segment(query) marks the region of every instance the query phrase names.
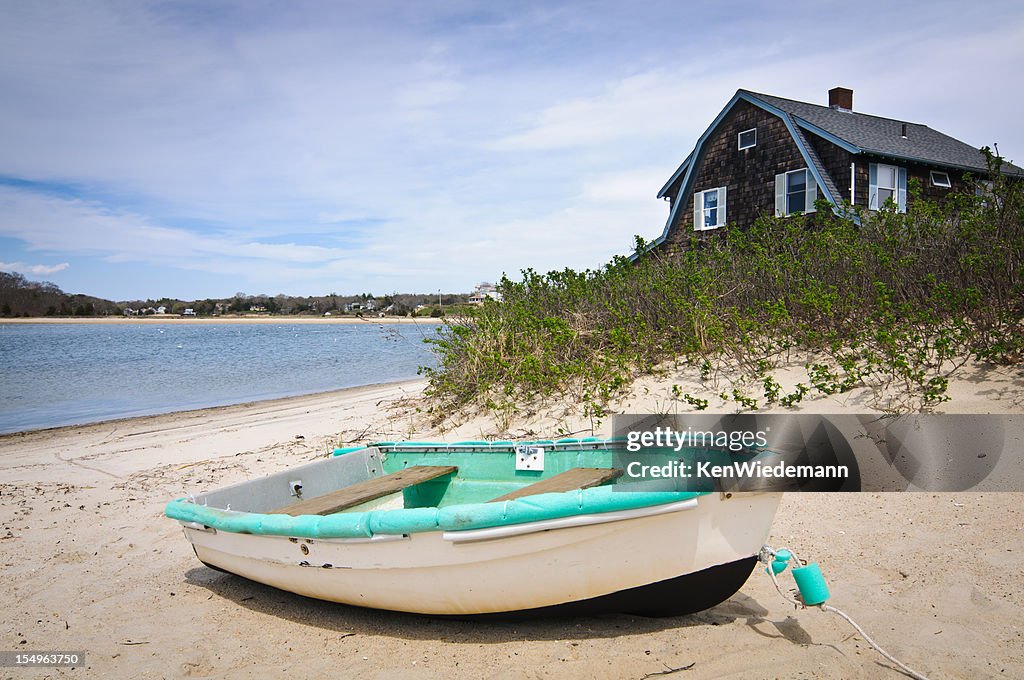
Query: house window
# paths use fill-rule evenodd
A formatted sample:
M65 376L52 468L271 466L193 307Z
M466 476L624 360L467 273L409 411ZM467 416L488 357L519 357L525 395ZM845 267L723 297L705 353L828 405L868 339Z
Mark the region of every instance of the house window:
M742 150L756 146L757 140L757 132L756 127L739 133L738 138L738 149Z
M891 199L895 204L898 188L897 180L898 176L897 168L893 166L883 165L877 165L877 182L876 186L877 196L877 204L881 206Z
M930 171L930 179L932 186L942 188L951 188L951 183L950 178L947 172L935 171Z
M869 167L869 209L877 210L885 206L886 202L891 200L896 206L899 212L906 212L907 177L906 168L882 164L871 163Z
M775 175L775 200L776 216L783 216L811 212L815 210L814 204L817 199L817 186L814 176L807 168Z
M981 205L985 207L989 206L995 197L994 188L994 182L986 180L975 180L975 195L981 199Z
M724 226L726 222L726 186L694 193L694 230L701 230L712 229Z

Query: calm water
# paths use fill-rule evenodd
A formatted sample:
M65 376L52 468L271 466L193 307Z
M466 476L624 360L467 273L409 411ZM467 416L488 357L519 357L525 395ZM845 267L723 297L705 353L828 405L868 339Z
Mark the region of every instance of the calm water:
M267 399L414 378L419 366L435 364L423 338L436 332L434 326L410 326L289 324L146 325L41 324L33 325L0 324L0 433Z

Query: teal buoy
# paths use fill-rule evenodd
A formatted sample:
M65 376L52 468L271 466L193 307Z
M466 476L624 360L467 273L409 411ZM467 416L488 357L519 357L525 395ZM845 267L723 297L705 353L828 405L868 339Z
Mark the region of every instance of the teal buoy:
M772 562L769 567L766 568L766 574L770 568L773 574L777 575L786 569L791 558L791 554L788 550L780 549L775 555Z
M804 604L808 606L820 605L829 599L830 593L824 578L817 563L811 563L803 567L793 568L792 573Z

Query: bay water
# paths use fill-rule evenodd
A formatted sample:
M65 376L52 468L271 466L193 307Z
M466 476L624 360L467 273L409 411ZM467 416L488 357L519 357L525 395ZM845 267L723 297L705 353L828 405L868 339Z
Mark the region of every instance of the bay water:
M335 324L293 324L283 323L238 324L224 323L181 324L153 322L134 324L0 324L0 433L4 433L277 398L415 378L419 367L435 365L425 338L435 335L436 325Z

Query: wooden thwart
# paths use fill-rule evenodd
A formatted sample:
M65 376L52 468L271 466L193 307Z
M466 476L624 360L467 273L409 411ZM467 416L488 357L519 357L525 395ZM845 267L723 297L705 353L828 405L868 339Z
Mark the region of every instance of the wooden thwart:
M574 468L493 499L491 502L511 500L537 494L569 491L577 489L584 489L599 485L623 475L623 470L619 469L595 468Z
M273 511L268 514L285 514L293 516L304 515L328 515L402 490L415 485L457 472L457 466L414 466L383 476L366 480L320 496L288 505Z

